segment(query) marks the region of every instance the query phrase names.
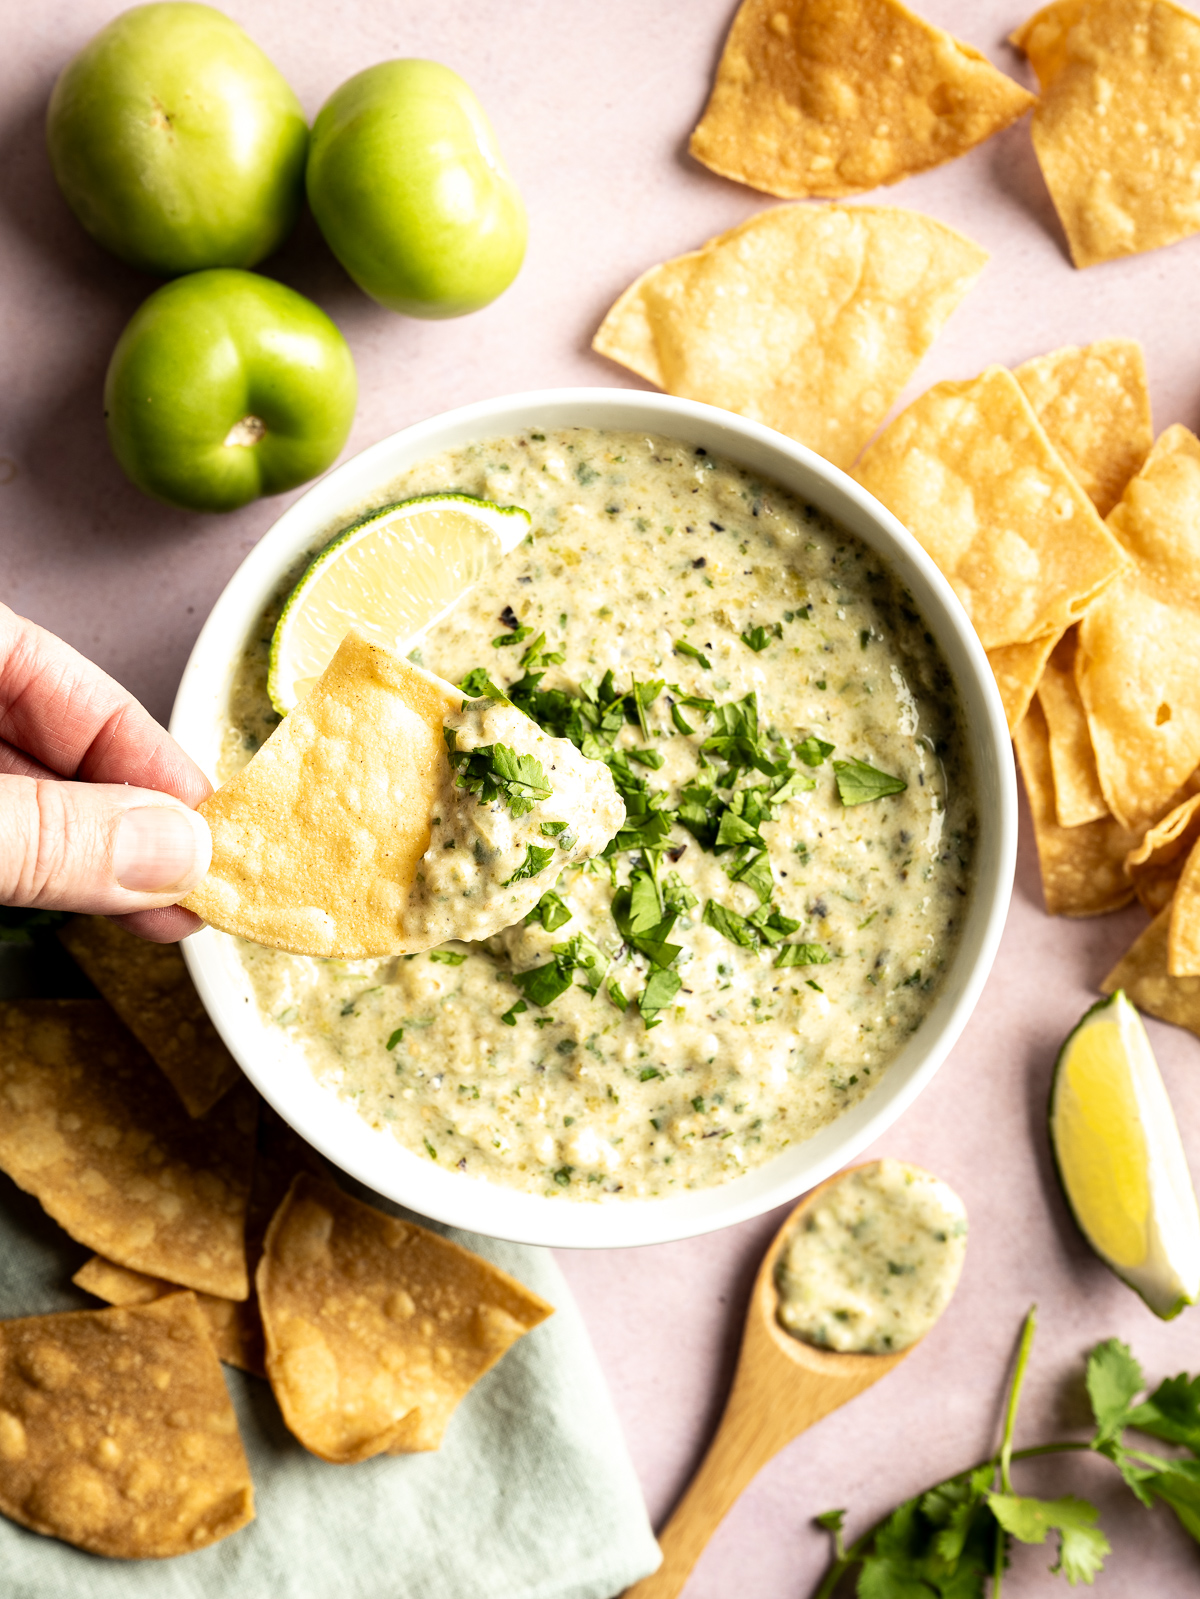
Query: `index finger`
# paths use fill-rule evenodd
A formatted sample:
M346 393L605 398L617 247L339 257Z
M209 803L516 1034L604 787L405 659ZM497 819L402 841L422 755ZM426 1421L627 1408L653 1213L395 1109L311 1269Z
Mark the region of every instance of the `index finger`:
M193 807L212 791L207 778L176 742L121 685L52 634L0 605L0 741L22 752L57 776L101 783L125 783L170 794Z

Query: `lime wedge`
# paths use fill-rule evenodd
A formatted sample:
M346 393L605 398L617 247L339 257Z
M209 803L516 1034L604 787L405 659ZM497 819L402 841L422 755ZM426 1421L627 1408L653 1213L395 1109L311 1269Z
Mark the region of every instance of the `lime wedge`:
M1200 1296L1200 1212L1174 1114L1139 1013L1120 989L1090 1009L1067 1039L1056 1063L1050 1103L1050 1136L1063 1189L1079 1227L1098 1255L1164 1319L1169 1319Z
M346 528L314 558L288 599L275 630L270 655L268 690L275 709L284 715L308 694L350 629L395 653L406 654L420 635L447 614L484 572L519 545L529 528L530 514L520 507L503 507L462 494L423 496L385 507Z

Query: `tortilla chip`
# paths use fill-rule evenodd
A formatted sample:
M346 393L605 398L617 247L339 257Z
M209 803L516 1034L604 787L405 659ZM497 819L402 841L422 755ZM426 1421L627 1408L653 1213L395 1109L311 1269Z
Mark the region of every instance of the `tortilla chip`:
M765 423L807 445L835 464L847 468L882 420L942 327L983 268L988 254L959 233L918 213L887 207L792 206L766 210L693 252L649 269L618 299L595 336L592 347L672 394L713 404Z
M952 160L1018 119L1034 102L1034 97L991 65L981 53L925 21L894 0L743 0L727 39L708 106L689 143L690 153L715 172L780 197L839 197L863 192Z
M223 1539L253 1519L253 1488L234 1413L207 1331L191 1294L179 1293L140 1307L63 1313L0 1322L0 1511L21 1525L99 1555L123 1559L164 1558L193 1551ZM63 1592L83 1590L66 1580Z
M1052 634L1029 643L1000 646L986 652L1000 693L1010 735L1014 733L1027 711L1041 678L1046 662L1058 641L1058 635Z
M1138 845L1125 858L1125 873L1133 883L1139 901L1154 916L1172 900L1185 861L1192 846L1200 837L1200 793L1193 793L1176 806L1157 824L1146 833Z
M1134 562L1129 571L1089 611L1081 626L1075 673L1088 720L1102 790L1111 813L1127 828L1142 830L1165 814L1178 790L1200 764L1200 672L1197 668L1197 643L1200 638L1200 441L1182 426L1172 426L1160 436L1144 466L1110 516L1108 525Z
M1034 148L1077 268L1153 249L1200 232L1200 188L1195 177L1200 158L1200 18L1167 0L1071 0L1036 13L1012 38L1029 57L1044 91L1031 120Z
M1168 974L1174 978L1200 976L1200 847L1193 845L1184 865L1172 903L1168 937Z
M84 1000L26 1000L0 1004L0 1166L76 1240L121 1265L228 1299L244 1299L249 1291L243 1237L257 1103L249 1088L228 1095L202 1120L189 1118L158 1068L102 1001Z
M308 1450L333 1463L360 1461L374 1455L437 1449L453 1410L474 1383L524 1334L552 1313L552 1307L485 1260L423 1228L399 1220L348 1197L331 1185L300 1175L272 1222L256 1278L267 1343L267 1370L287 1425Z
M1126 566L1122 552L1085 494L1057 455L1014 376L1002 367L991 367L974 380L936 384L899 416L866 451L852 474L903 521L949 578L986 648L1037 640L1064 631Z
M432 808L449 764L443 732L445 715L461 706L462 695L353 633L347 635L315 688L268 738L249 763L199 807L213 830L213 860L208 876L182 903L220 930L300 954L357 959L396 953L408 947L398 929L418 865L430 841Z
M67 923L59 932L61 942L132 1033L138 1038L165 1074L192 1117L203 1116L240 1077L240 1070L218 1035L197 994L178 945L152 943L135 937L106 917L79 917Z
M221 1361L260 1376L265 1376L262 1348L262 1332L255 1299L238 1302L201 1293L195 1295L197 1307L205 1322L216 1353ZM95 1254L73 1275L72 1280L82 1290L113 1306L131 1306L151 1303L180 1292L179 1285L120 1266Z
M1038 688L1038 697L1047 724L1057 820L1060 827L1070 828L1106 817L1110 814L1100 787L1086 717L1075 680L1076 632L1070 629L1048 660Z
M1150 400L1142 347L1135 339L1104 339L1082 348L1071 345L1025 363L1013 371L1056 451L1091 499L1101 517L1106 517L1120 498L1129 480L1140 470L1153 444Z
M1017 731L1014 740L1032 815L1047 914L1077 917L1099 915L1119 908L1133 899L1134 890L1122 870L1125 857L1138 838L1124 831L1111 817L1070 828L1062 828L1057 821L1047 725L1040 703L1035 699Z
M1168 948L1171 908L1170 904L1157 915L1100 985L1103 993L1110 994L1120 987L1140 1010L1200 1035L1200 976L1171 977L1168 972Z

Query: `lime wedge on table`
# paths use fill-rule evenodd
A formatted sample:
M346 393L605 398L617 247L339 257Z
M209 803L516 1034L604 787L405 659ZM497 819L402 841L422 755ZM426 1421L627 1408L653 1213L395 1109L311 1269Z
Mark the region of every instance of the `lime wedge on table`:
M1088 1011L1065 1042L1056 1065L1050 1100L1050 1133L1059 1174L1069 1204L1084 1235L1103 1260L1163 1319L1169 1319L1200 1296L1200 1213L1172 1108L1139 1013L1120 989Z
M442 618L486 571L516 547L528 531L530 515L520 507L503 507L462 494L423 496L383 508L344 530L315 557L288 599L275 630L271 648L268 687L275 709L284 715L303 699L331 660L345 634L352 629L393 652L405 654L419 635Z

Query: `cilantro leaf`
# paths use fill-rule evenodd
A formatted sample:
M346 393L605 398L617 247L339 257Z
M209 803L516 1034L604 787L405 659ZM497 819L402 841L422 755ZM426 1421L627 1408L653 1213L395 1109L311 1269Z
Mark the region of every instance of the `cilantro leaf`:
M599 969L602 963L600 952L580 933L564 943L552 946L552 960L541 965L512 975L512 980L529 1002L546 1008L572 986L574 972L581 969L587 977L594 977L594 983L585 980L585 985L594 995L599 985Z
M719 850L744 843L750 843L765 849L765 842L756 828L731 809L725 809L721 816L715 840L715 848Z
M656 1013L669 1005L683 984L678 971L662 968L653 969L638 1000L639 1010L648 1029L659 1024L654 1018Z
M718 730L702 744L702 752L715 754L736 772L745 769L757 769L767 775L776 775L776 766L759 737L756 694L753 690L741 700L714 705L713 716Z
M1090 1351L1086 1368L1086 1386L1093 1413L1098 1427L1097 1444L1117 1435L1129 1424L1128 1417L1131 1402L1144 1386L1143 1370L1126 1345L1113 1337Z
M822 740L815 735L809 735L803 742L796 747L795 753L808 767L818 767L835 750L835 745Z
M630 692L625 701L627 718L638 725L644 739L650 736L645 712L660 695L665 685L664 680L650 680L643 682L632 679Z
M542 836L558 839L562 835L568 831L569 823L562 821L553 821L540 823L539 831Z
M696 895L689 890L677 872L669 872L662 890L664 903L667 909L682 915L697 905L698 901Z
M817 965L830 963L832 958L826 950L818 944L806 943L783 944L773 964L776 969Z
M458 751L453 744L453 730L446 729L451 764L455 768L457 785L476 796L483 804L499 798L515 818L531 812L535 803L550 798L553 792L540 761L530 754L519 754L501 743L479 746L472 750Z
M772 639L782 637L782 626L777 623L769 628L759 625L748 631L744 631L740 635L742 642L757 653L762 652L768 646Z
M1200 1377L1191 1380L1184 1373L1163 1382L1142 1404L1130 1409L1123 1423L1170 1443L1186 1446L1193 1454L1200 1455Z
M431 961L443 963L452 966L462 965L467 959L466 953L457 951L439 950L433 950L428 954Z
M1196 1541L1200 1543L1200 1462L1189 1460L1163 1461L1164 1470L1148 1474L1143 1479L1144 1486L1171 1507L1185 1531Z
M711 927L731 942L741 947L755 947L760 943L757 931L746 918L710 899L706 903L702 918L704 925Z
M527 1012L528 1006L524 1000L518 1000L510 1009L502 1014L500 1018L501 1022L510 1027L516 1027L516 1019L519 1014Z
M901 779L882 772L855 757L848 760L832 762L839 796L843 805L847 807L875 800L902 792L907 788L907 783Z
M547 931L552 932L571 920L573 913L559 895L551 889L541 896L537 904L524 918L524 926L539 924Z
M675 640L673 647L675 653L690 658L695 659L704 670L711 670L711 662L700 650L685 640Z
M533 633L532 626L519 625L513 631L495 638L491 641L494 648L501 648L515 646Z
M1090 1585L1111 1549L1108 1539L1096 1524L1099 1511L1091 1504L1072 1495L1054 1500L1043 1500L993 1492L987 1496L989 1507L1006 1532L1025 1544L1042 1544L1052 1529L1060 1534L1058 1562L1050 1569L1055 1573L1061 1571L1072 1586L1081 1581Z
M663 916L662 906L657 886L649 871L635 871L630 878L630 896L628 916L628 925L631 933L638 934L658 926Z
M524 860L509 878L499 886L506 887L518 881L532 878L547 868L553 860L555 852L553 847L543 847L528 843Z
M392 1050L403 1040L404 1034L404 1027L398 1027L390 1034L385 1046L388 1051Z
M765 849L755 852L747 852L746 857L729 872L730 880L743 882L755 892L761 904L767 904L771 899L774 892L775 884L767 851Z
M473 699L485 697L501 704L511 703L506 695L490 678L485 668L477 667L468 672L458 686L467 697Z
M633 748L626 752L629 758L644 766L654 770L660 769L664 764L664 757L657 751L647 748Z

